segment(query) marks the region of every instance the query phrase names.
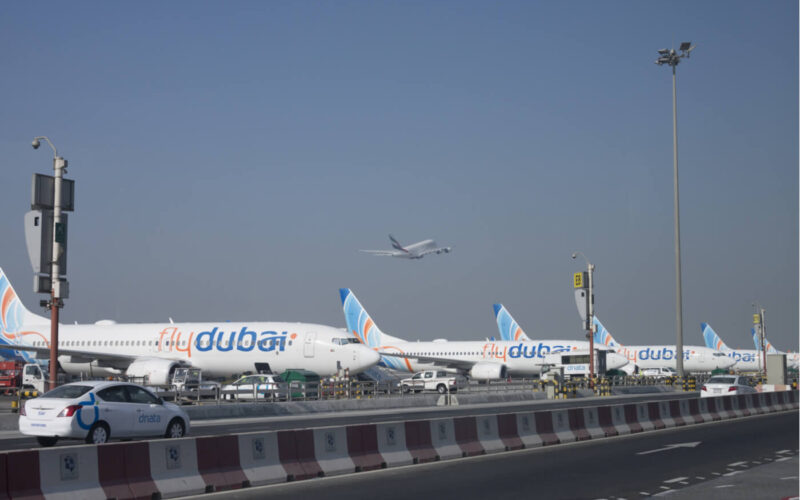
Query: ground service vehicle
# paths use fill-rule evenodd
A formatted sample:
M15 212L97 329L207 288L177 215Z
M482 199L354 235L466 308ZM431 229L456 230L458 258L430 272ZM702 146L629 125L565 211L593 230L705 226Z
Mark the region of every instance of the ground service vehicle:
M27 400L20 408L19 429L22 434L35 436L42 446L52 446L60 439L76 439L95 444L104 443L113 438L156 437L179 438L188 434L190 424L189 417L179 406L164 401L142 386L124 382L94 381L83 381L62 385L38 398Z
M754 393L758 391L750 385L750 380L748 377L733 375L720 375L712 377L705 382L701 388L701 397L710 397L741 394Z
M421 392L425 390L432 391L436 391L442 394L455 391L466 386L466 379L461 376L441 370L427 370L416 374L412 377L401 380L398 384L404 393L415 392Z
M647 377L655 377L659 379L662 379L670 377L677 377L677 371L670 367L661 367L657 368L646 368L641 370L640 374Z

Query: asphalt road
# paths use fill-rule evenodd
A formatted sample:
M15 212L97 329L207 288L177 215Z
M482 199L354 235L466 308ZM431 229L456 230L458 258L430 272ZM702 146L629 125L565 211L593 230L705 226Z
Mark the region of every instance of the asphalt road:
M329 500L351 500L355 497L375 496L383 500L417 498L456 499L461 500L475 498L488 499L555 498L560 499L641 498L684 488L702 487L702 483L735 475L745 479L749 468L796 459L798 443L798 411L780 413L579 443L384 470L206 495L202 498L264 498L294 500L298 498L325 498ZM736 494L751 498L779 498L798 495L798 484L796 470L794 475L768 483L774 492L743 479L736 487Z
M344 411L324 413L311 413L277 416L242 418L231 418L215 420L197 420L191 422L190 437L272 430L277 430L387 422L403 420L442 418L455 416L495 414L543 410L603 404L622 404L656 400L666 398L675 399L697 397L697 393L661 393L597 398L587 398L560 400L541 400L522 402L494 403L443 407L401 408L358 411ZM0 449L7 450L38 448L39 446L35 438L23 435L17 431L0 431ZM68 446L82 443L78 441L58 441L57 446ZM261 403L265 404L282 404L280 403ZM113 428L111 434L113 440Z

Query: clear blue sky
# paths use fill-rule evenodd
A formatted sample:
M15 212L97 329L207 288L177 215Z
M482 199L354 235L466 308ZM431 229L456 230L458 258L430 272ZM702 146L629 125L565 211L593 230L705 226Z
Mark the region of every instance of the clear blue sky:
M29 147L34 135L48 135L70 163L68 177L76 180L76 210L69 219L69 273L71 292L62 316L66 322L111 319L123 322L257 320L313 321L344 327L338 287L351 287L384 331L409 339L478 339L497 334L491 304L502 301L532 338L578 338L581 333L570 280L584 265L569 256L581 249L596 266L596 314L622 343L675 343L671 81L670 69L654 65L656 50L691 39L698 47L678 69L678 121L680 154L685 344L702 344L699 322L710 322L731 347L751 348L752 301L765 305L769 338L780 349L798 349L798 3L787 1L572 2L4 2L0 7L0 263L26 304L39 313L23 236L23 215L29 208L31 173L52 173L51 151ZM359 248L387 248L389 232L405 243L432 237L455 251L414 262L361 255Z

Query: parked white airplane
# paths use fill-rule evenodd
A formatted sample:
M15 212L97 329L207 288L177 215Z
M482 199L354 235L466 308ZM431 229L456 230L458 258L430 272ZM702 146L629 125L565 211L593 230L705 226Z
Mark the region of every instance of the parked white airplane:
M706 347L720 351L724 353L730 358L736 361L733 369L738 372L752 372L759 371L761 367L758 351L754 350L738 349L730 349L708 323L701 323L701 328Z
M361 342L381 353L381 365L395 370L413 372L441 367L467 375L476 380L488 380L504 378L510 375L524 376L539 375L546 362L545 355L559 352L579 354L588 354L588 341L546 341L536 342L476 341L449 341L443 340L410 342L383 333L349 289L339 289L348 330ZM607 362L615 366L621 366L628 361L621 356L613 355Z
M563 343L568 341L553 340L549 341L537 341L529 338L521 328L504 305L500 304L494 304L493 307L500 336L502 341L517 341L547 343ZM606 350L606 370L618 369L622 370L629 374L633 373L636 367L634 363L630 363L626 358L616 353L615 349L609 347L603 344L595 343L595 350ZM589 347L589 343L585 341L587 354Z
M173 371L180 366L199 367L208 377L223 377L248 371L280 372L287 369L300 368L312 371L322 376L334 375L339 369L349 369L351 373L358 373L376 364L380 358L375 352L356 342L341 330L330 326L302 323L252 322L131 324L116 324L112 321L101 321L93 325L59 325L59 364L66 373L73 375L147 377L147 383L158 386L168 385ZM29 312L20 301L4 272L0 268L0 354L13 352L30 362L42 363L49 359L50 319Z
M614 340L610 333L595 316L593 320L595 326L594 341L611 347L642 369L668 367L676 369L676 352L675 345L653 345L623 346ZM736 361L727 357L724 353L702 346L684 345L683 355L684 359L684 371L689 372L710 372L715 369L727 369L734 365Z
M404 246L399 243L392 235L388 235L392 245L395 250L361 250L359 251L379 256L387 256L411 259L419 259L429 254L436 253L434 254L448 253L453 249L450 247L438 247L434 240L426 240Z
M768 354L786 354L787 366L797 369L800 364L800 353L796 352L786 352L778 350L765 338L765 349ZM757 352L761 352L760 340L755 328L751 328L751 333Z

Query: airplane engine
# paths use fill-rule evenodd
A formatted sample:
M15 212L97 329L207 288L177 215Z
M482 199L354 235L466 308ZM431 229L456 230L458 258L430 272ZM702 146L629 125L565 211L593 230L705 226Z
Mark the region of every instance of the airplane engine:
M497 363L476 363L471 369L469 373L471 378L477 380L490 380L503 379L507 377L507 368L505 365Z
M127 367L126 375L129 377L142 379L144 384L158 386L169 386L175 369L182 366L181 362L156 358L141 358L136 360Z

